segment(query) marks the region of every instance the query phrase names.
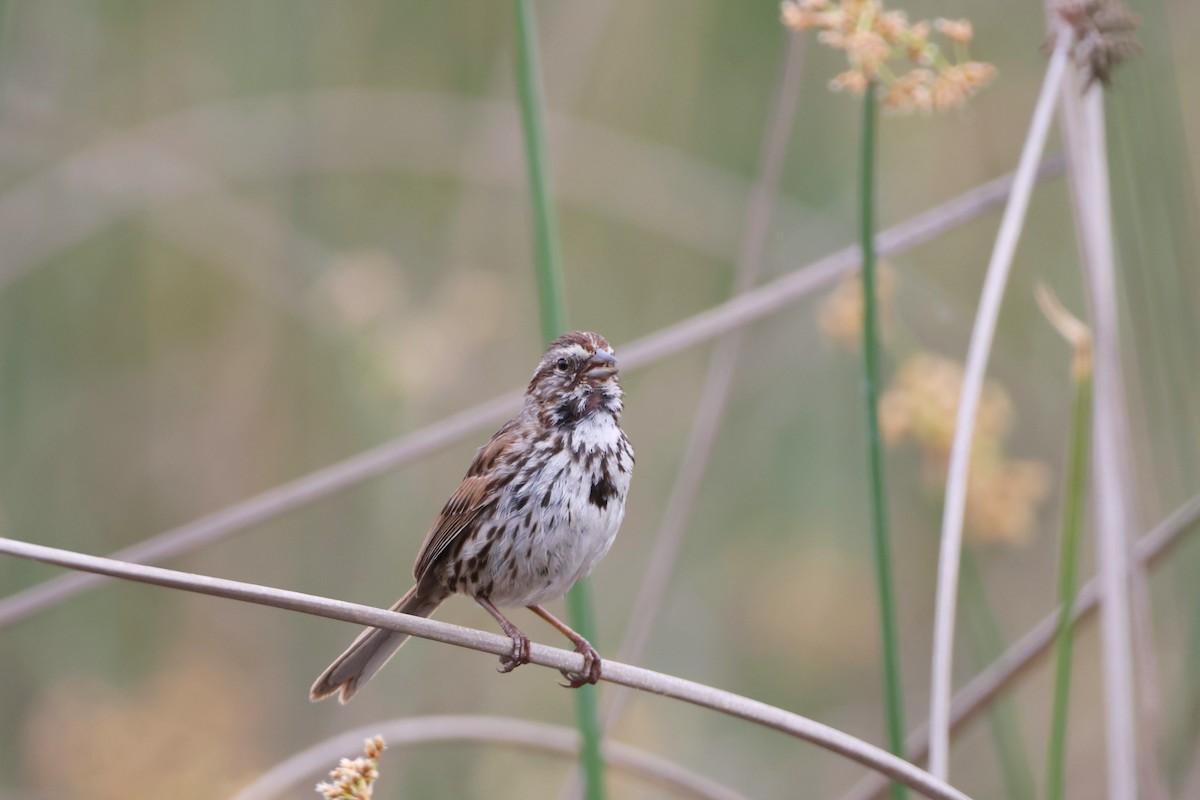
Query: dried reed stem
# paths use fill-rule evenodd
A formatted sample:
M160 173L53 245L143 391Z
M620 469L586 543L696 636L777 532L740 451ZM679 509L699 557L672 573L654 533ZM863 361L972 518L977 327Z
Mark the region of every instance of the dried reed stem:
M948 470L940 550L934 626L930 707L930 771L944 778L949 774L950 711L957 593L969 465L976 415L1003 293L1022 228L1034 182L1034 174L1047 138L1057 92L1065 74L1073 33L1067 29L1058 37L1046 74L1021 155L1014 183L990 260L969 346Z
M1069 81L1061 93L1062 122L1068 149L1068 171L1095 343L1092 485L1098 569L1104 596L1101 618L1101 633L1107 752L1108 795L1115 800L1130 800L1137 796L1137 744L1130 606L1129 531L1132 522L1131 487L1125 482L1123 461L1130 455L1124 429L1124 403L1120 369L1115 276L1101 84L1093 85L1081 99L1078 81Z

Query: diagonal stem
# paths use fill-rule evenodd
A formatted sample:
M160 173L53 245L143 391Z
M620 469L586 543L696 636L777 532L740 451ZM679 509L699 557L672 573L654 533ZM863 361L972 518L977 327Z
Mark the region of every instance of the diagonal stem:
M515 391L493 398L376 447L283 484L113 553L112 558L148 564L177 557L424 458L484 429L500 424L519 407L521 391ZM828 286L860 265L858 246L847 247L707 310L670 325L622 347L623 370L642 367L783 310L800 299ZM1004 175L878 234L877 243L879 255L892 255L924 243L974 219L1003 202L1012 187L1012 177ZM0 599L0 630L102 584L105 578L72 572ZM1043 161L1037 179L1044 180L1060 175L1063 167L1060 157Z
M1058 629L1059 611L1055 610L1044 617L992 664L974 677L955 695L951 709L951 733L957 732L974 720L1025 675L1052 647ZM1134 548L1134 560L1141 569L1153 569L1165 560L1188 532L1200 526L1200 495L1196 495L1180 506L1165 519L1138 540ZM1076 626L1093 617L1099 609L1101 593L1099 578L1094 578L1079 591L1071 622ZM887 787L887 782L872 774L856 785L844 796L842 800L874 800L882 795ZM925 760L929 754L930 731L927 723L914 731L908 736L906 751L909 759L916 764Z
M988 723L1003 779L1007 797L1031 800L1036 797L1036 784L1026 751L1017 704L1013 698L1002 698L988 709ZM973 661L980 666L990 664L1004 653L1006 645L1004 632L986 591L978 562L970 547L964 549L962 565L962 604L974 656Z

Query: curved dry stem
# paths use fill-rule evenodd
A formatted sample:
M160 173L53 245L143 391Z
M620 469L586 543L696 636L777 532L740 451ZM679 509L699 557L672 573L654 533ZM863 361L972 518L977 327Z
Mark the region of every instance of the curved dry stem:
M579 733L572 728L516 718L478 715L437 715L395 719L351 730L313 745L273 767L239 792L232 800L268 800L282 795L318 775L340 756L358 747L365 738L376 735L384 736L390 750L430 744L452 742L486 743L575 757L579 749ZM744 795L670 761L638 748L609 740L603 744L603 756L609 765L679 795L704 800L745 800Z
M153 562L176 557L415 461L502 421L519 407L520 394L516 391L494 398L373 449L334 464L111 554L122 561ZM822 289L856 268L859 262L858 246L848 247L724 303L621 347L622 369L636 369L775 313L813 292ZM1013 179L1009 175L972 189L959 197L883 232L876 240L880 255L891 255L926 242L994 208L1007 197ZM0 600L0 629L102 584L105 578L94 575L72 574L55 578ZM1051 158L1042 163L1039 180L1062 174L1062 158Z
M951 709L951 733L955 733L985 711L993 701L1009 689L1048 653L1057 631L1059 608L1044 617L998 659L969 682L955 695ZM1184 504L1138 541L1134 548L1134 560L1140 568L1151 569L1161 564L1187 532L1200 521L1200 494ZM1071 624L1077 626L1094 615L1098 609L1101 592L1099 580L1093 577L1078 593ZM852 788L841 800L877 800L886 791L887 781L871 774ZM929 728L927 724L913 731L907 739L906 753L912 762L919 763L925 759L929 751Z
M314 595L81 554L7 538L0 538L0 553L56 565L159 586L215 596L385 629L501 656L511 653L511 641L508 637L423 618ZM884 774L926 796L940 800L967 800L964 794L909 763L870 744L831 727L768 704L688 680L605 659L601 679L715 710L810 742ZM573 652L532 643L529 662L559 671L578 672L584 668L583 656Z
M949 773L950 709L957 592L969 467L977 411L1003 294L1034 184L1035 171L1046 142L1058 88L1065 74L1073 33L1065 30L1059 37L1047 71L1021 155L1013 186L990 260L968 350L948 469L938 571L933 639L930 702L930 771L944 779Z
M861 261L860 247L851 245L716 306L623 346L620 351L623 368L635 368L671 355L782 310L805 296L829 286L842 277L856 271ZM1001 204L1008 198L1015 176L1010 174L979 186L943 204L879 233L876 238L877 256L892 256L935 239L944 233L974 219ZM1065 161L1059 156L1045 158L1037 171L1036 180L1040 181L1061 175Z

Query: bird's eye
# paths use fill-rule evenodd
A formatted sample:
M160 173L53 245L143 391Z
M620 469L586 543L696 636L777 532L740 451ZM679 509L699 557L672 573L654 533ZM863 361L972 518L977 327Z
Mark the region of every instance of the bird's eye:
M564 358L560 358L556 363L556 368L559 373L564 373L568 370L569 366L569 362Z

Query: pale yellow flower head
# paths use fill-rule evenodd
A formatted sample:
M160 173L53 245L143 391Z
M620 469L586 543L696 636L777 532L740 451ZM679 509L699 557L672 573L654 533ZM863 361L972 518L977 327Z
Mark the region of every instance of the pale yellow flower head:
M967 19L910 22L904 12L884 9L881 0L784 0L780 8L783 25L797 31L816 29L821 43L846 53L850 69L838 75L829 85L836 91L847 90L862 95L876 82L884 86L884 107L899 112L930 112L959 106L995 77L995 68L989 64L969 60L967 45L973 37L973 27ZM950 46L954 60L949 59L930 37L935 29Z
M991 379L985 384L978 408L970 459L966 511L966 531L975 542L1019 545L1029 541L1035 529L1038 508L1050 493L1051 471L1039 461L1011 459L1005 455L1005 444L1014 421L1015 409L1005 387ZM917 445L923 454L922 476L932 490L943 487L954 435L963 379L963 366L958 362L928 353L918 353L903 363L879 401L880 431L889 447L907 441Z

